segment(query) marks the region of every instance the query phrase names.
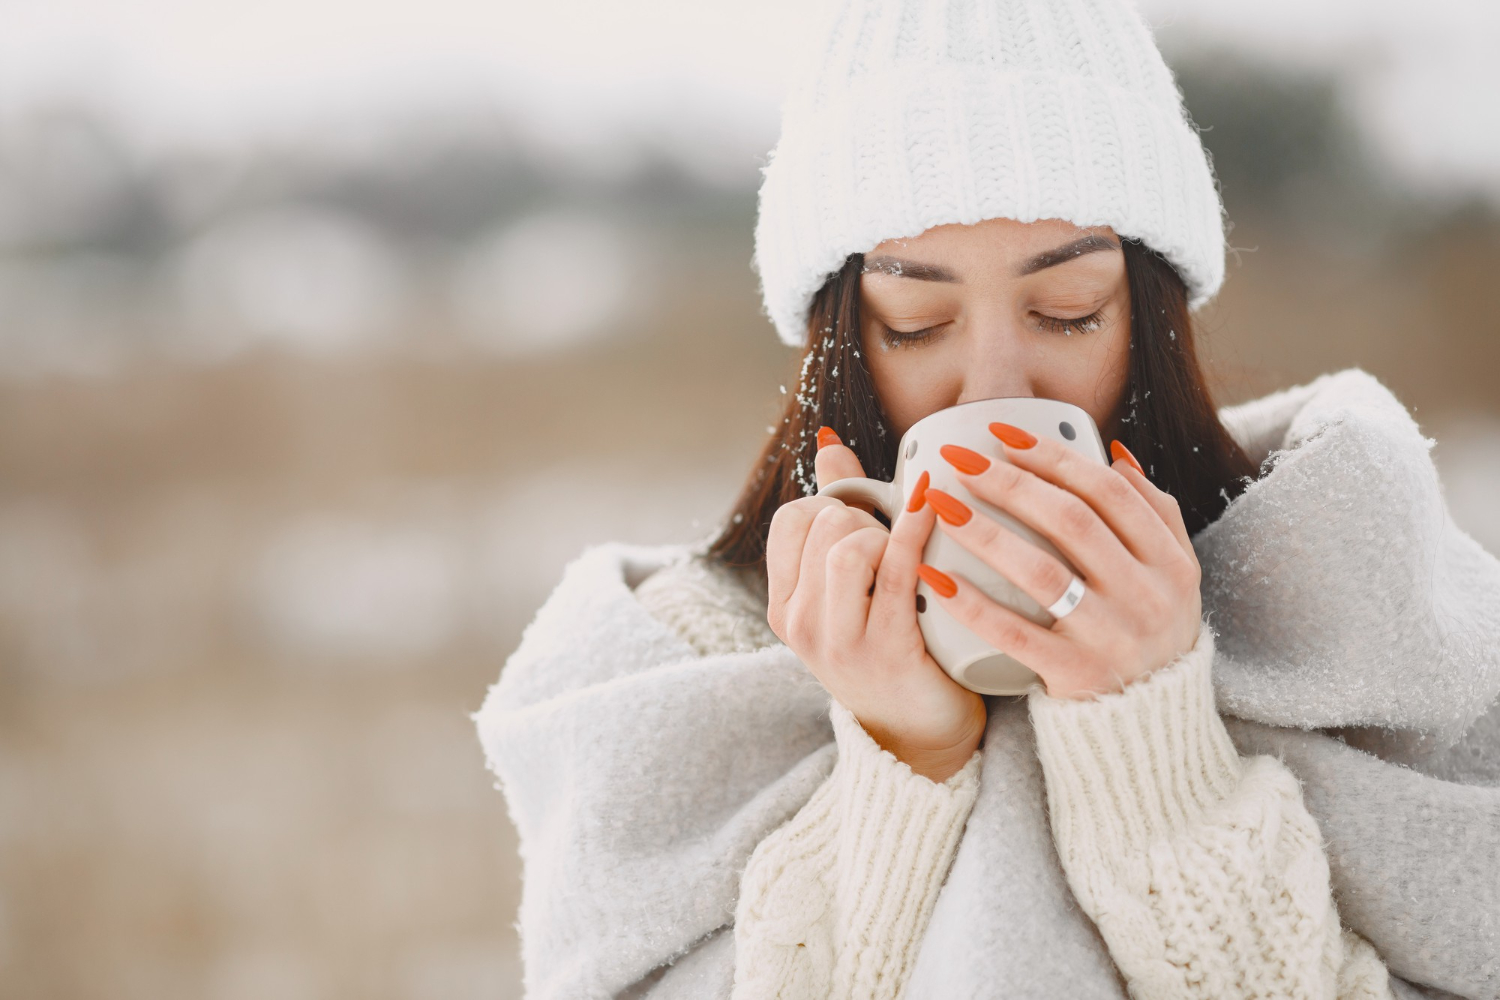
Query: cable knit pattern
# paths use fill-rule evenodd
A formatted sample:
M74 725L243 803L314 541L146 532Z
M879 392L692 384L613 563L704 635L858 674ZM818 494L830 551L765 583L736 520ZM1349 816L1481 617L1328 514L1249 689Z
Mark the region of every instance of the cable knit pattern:
M962 768L941 785L917 774L874 741L845 707L833 699L829 707L840 757L831 775L797 816L758 845L743 876L735 924L735 1000L814 997L896 998L905 982L977 792L982 753L977 750Z
M766 598L764 582L747 573L733 569L713 560L689 557L654 573L635 588L636 597L654 616L671 627L701 655L749 651L774 645L779 641L767 622L765 614Z
M1211 675L1216 705L1247 770L1258 755L1271 756L1300 780L1302 802L1320 833L1339 919L1378 951L1345 934L1340 996L1381 995L1384 978L1398 997L1500 998L1500 707L1494 700L1500 677L1500 563L1452 524L1435 468L1411 461L1432 448L1396 398L1366 373L1354 368L1220 412L1225 425L1265 472L1193 543L1203 570L1204 607L1216 633ZM607 544L589 548L570 563L474 716L476 731L517 832L524 873L517 921L530 1000L728 998L736 963L735 917L750 859L760 844L797 817L839 764L827 693L781 642L745 652L703 653L646 607L664 597L688 547ZM991 698L978 791L904 989L911 1000L1005 996L1021 1000L1126 1000L1117 956L1070 886L1052 825L1047 781L1027 700ZM1367 754L1325 727L1391 729ZM1209 823L1255 789L1236 788L1199 823ZM744 597L746 629L762 629L764 609ZM1462 733L1451 748L1426 738L1431 732ZM701 609L678 608L677 621L709 620Z
M1081 226L1106 225L1163 253L1183 275L1194 309L1214 296L1224 276L1223 210L1203 145L1185 114L1179 90L1138 10L1123 0L840 0L829 5L823 27L810 33L809 60L796 71L783 109L782 129L760 187L755 253L765 307L784 343L805 343L808 305L817 289L851 252L866 252L887 239L915 236L934 226L1007 218L1023 222L1059 217Z
M1364 1000L1393 997L1385 966L1369 942L1342 928L1330 892L1329 871L1317 826L1304 807L1297 779L1272 757L1240 758L1215 708L1211 684L1215 634L1205 622L1193 651L1117 693L1083 700L1051 698L1038 687L1027 699L1044 773L1055 845L1074 896L1095 923L1135 998L1328 998ZM735 1000L758 998L894 998L900 996L978 790L982 751L942 785L917 774L879 746L837 700L829 702L839 759L832 773L795 817L758 844L743 874L735 925ZM666 620L693 622L692 606L731 578L685 563L656 573L642 603ZM707 607L724 607L722 594Z
M1299 783L1285 767L1269 756L1240 759L1214 706L1210 676L1215 636L1205 622L1193 651L1117 693L1077 702L1032 691L1028 703L1043 767L1055 844L1074 895L1096 923L1135 998L1390 997L1385 968L1370 946L1342 929L1330 892L1328 867L1317 826L1303 805Z

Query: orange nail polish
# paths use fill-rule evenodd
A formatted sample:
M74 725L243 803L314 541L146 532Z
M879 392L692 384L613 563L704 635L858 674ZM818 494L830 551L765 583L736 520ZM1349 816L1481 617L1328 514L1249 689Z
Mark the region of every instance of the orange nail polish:
M972 516L972 510L963 502L941 490L929 487L925 492L926 498L940 517L947 522L956 526L963 526Z
M817 433L817 446L819 450L830 445L842 443L840 437L832 428L825 426L821 426Z
M1110 448L1113 460L1124 459L1139 472L1144 476L1147 475L1138 461L1128 449L1118 440L1112 440Z
M918 576L943 598L952 598L957 592L957 586L955 581L945 573L929 565L922 563L917 568Z
M907 512L914 512L920 510L925 503L925 496L930 480L928 471L923 471L920 475L911 494L907 507Z
M1036 443L1038 439L1030 433L1016 426L1001 422L991 422L988 430L1008 446L1020 449L1032 448Z
M940 454L945 460L960 472L971 475L976 475L985 471L990 466L990 460L978 453L965 447L952 444L947 444L940 447Z

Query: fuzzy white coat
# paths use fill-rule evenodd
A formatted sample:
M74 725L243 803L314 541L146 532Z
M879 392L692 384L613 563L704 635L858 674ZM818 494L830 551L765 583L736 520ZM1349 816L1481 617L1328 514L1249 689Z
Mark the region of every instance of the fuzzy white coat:
M1220 412L1226 426L1262 468L1262 475L1193 541L1204 572L1204 611L1220 636L1213 672L1218 707L1240 752L1279 756L1303 783L1305 802L1324 836L1339 917L1380 951L1398 996L1500 997L1500 565L1451 521L1425 437L1398 400L1370 374L1353 368ZM830 772L834 751L826 693L786 646L703 658L635 601L632 586L686 550L608 545L589 550L571 564L474 718L519 834L525 873L520 925L528 998L727 997L732 979L733 917L740 875L755 844L795 813ZM991 697L981 788L905 994L911 998L1125 998L1124 987L1097 931L1072 898L1052 844L1041 769L1023 699Z

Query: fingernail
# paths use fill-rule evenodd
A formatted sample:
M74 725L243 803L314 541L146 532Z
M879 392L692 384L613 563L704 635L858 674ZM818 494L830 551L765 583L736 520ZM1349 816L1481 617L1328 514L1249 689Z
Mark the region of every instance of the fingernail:
M957 592L957 584L951 577L932 566L922 563L917 566L918 576L943 598L952 598Z
M911 494L907 507L907 512L914 512L920 510L925 502L925 496L930 480L928 471L923 471L920 475Z
M988 430L1008 446L1020 449L1026 449L1034 446L1038 439L1030 433L1018 427L1002 422L991 422Z
M817 433L817 446L819 450L829 445L838 444L842 443L838 434L831 428L827 426L821 426Z
M960 526L966 523L972 517L972 510L963 502L941 490L929 487L925 492L926 499L942 519L953 525Z
M989 467L990 461L982 455L965 447L947 443L940 448L940 454L945 460L959 471L966 474L975 475L982 473Z
M1112 440L1110 447L1112 458L1117 460L1124 459L1139 472L1145 477L1146 474L1138 461L1128 449L1118 440Z

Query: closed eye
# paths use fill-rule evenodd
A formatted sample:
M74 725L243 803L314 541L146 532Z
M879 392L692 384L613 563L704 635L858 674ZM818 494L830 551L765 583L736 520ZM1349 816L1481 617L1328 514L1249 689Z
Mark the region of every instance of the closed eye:
M1043 314L1033 314L1042 329L1067 336L1077 333L1081 335L1094 332L1105 324L1105 309L1100 309L1086 316L1074 318L1055 317ZM941 325L910 331L898 331L882 324L881 331L882 345L887 349L918 346L930 340L941 331Z
M1077 318L1065 318L1048 316L1043 314L1035 314L1039 325L1044 329L1070 336L1075 332L1082 334L1094 332L1104 325L1104 310L1100 309L1089 315Z
M898 331L882 324L881 329L882 346L888 350L899 347L916 346L928 341L940 331L941 325L929 327L913 331Z

